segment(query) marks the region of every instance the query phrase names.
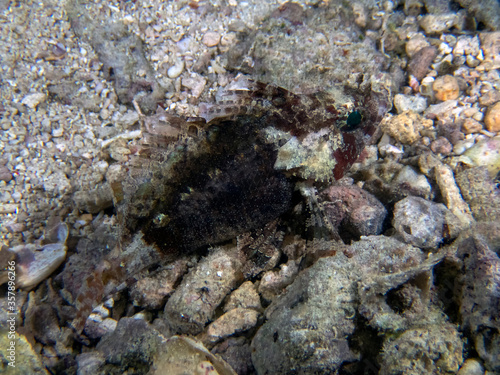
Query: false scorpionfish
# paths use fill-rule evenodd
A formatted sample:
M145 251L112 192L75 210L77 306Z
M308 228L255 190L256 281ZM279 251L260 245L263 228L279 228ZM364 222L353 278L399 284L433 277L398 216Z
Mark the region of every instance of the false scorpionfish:
M77 315L72 324L75 331L81 333L88 315L103 298L129 285L138 272L152 265L168 263L185 253L232 239L241 234L264 226L290 210L295 187L305 181L310 187L341 178L359 156L388 108L388 95L372 91L370 84L361 89L342 88L335 94L322 93L298 95L276 86L241 78L229 85L217 95L215 104L200 104L200 118L184 119L160 112L153 121L145 120L143 140L135 147L136 157L127 168L130 176L119 188L115 188L115 203L123 229L116 247L67 299L77 307Z

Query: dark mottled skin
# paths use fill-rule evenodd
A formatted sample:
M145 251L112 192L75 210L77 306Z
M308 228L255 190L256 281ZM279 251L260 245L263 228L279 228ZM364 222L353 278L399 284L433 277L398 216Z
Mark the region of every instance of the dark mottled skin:
M211 139L208 151L186 161L178 176L171 176L179 181L171 199L159 205L143 223L143 229L146 241L156 243L163 251L170 251L174 248L189 250L231 239L242 233L262 226L281 215L290 208L290 202L293 186L283 175L272 168L276 152L273 147L260 141L257 135L257 126L259 122L248 116L239 116L235 120L221 121L214 121L207 137ZM164 224L152 219L160 214L168 216L168 223Z
M294 185L297 177L274 168L280 144L280 140L272 141L266 140L265 129L273 128L296 137L301 142L306 142L309 134L322 133L339 141L327 144L338 145L328 150L330 159L337 163L324 180L339 179L356 160L387 109L387 99L366 87L365 92L353 91L345 95L359 112L356 121L347 122L352 110L343 103L336 103L328 94L296 95L282 88L248 80L248 87L226 91L217 105L200 105L201 119L181 119L165 114L157 129L146 124L146 130L143 144L135 146L136 158L128 167L131 178L120 187L114 187L118 213L123 229L118 251L107 259L82 281L82 286L74 302L79 312L71 325L79 334L83 329L86 317L102 298L131 280L138 271L159 262L172 260L178 256L225 241L252 230L260 228L281 216L291 208ZM194 138L189 135L194 127L198 135ZM173 143L177 132L180 138Z

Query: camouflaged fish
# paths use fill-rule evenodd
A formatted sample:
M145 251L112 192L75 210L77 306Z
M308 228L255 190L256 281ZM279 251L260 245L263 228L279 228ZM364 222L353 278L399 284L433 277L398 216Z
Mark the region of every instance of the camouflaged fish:
M118 213L123 229L118 247L83 282L73 301L78 311L72 325L79 334L91 310L106 296L128 285L139 271L152 265L170 262L183 254L231 239L248 231L263 227L292 208L292 195L297 182L308 181L312 184L340 179L358 157L388 108L388 100L384 95L373 92L369 86L364 90L342 89L336 94L321 93L298 95L275 86L240 78L217 94L215 104L201 104L199 118L184 119L161 112L145 121L143 138L139 144L131 146L136 155L127 167L130 178L118 187L114 187Z

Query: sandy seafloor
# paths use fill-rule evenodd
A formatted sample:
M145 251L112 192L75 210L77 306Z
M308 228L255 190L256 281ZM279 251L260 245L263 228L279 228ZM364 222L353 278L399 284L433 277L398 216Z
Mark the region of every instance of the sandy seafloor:
M498 187L500 137L500 4L495 1L298 1L123 1L101 2L0 0L0 263L0 374L373 374L500 374L500 202ZM323 91L336 95L340 81L352 88L384 92L391 107L360 159L339 183L327 181L331 177L312 173L313 159L300 162L293 184L309 179L293 211L299 217L325 213L346 244L325 238L323 231L298 230L297 219L280 217L260 231L240 233L237 240L211 244L211 250L183 256L180 260L141 274L137 281L106 300L93 314L82 335L76 335L70 324L75 315L76 291L124 232L116 207L118 191L149 124L162 126L162 113L188 118L203 115L204 103L214 103L217 93L231 85L237 75L282 87L299 95ZM140 244L127 259L132 263L148 262ZM15 359L9 355L11 316L15 317ZM174 132L184 140L192 135L188 124ZM248 248L266 255L264 262L248 256ZM314 143L327 133L319 133L308 150L322 157ZM8 278L11 264L16 264L16 278ZM316 226L310 218L303 220L304 228Z

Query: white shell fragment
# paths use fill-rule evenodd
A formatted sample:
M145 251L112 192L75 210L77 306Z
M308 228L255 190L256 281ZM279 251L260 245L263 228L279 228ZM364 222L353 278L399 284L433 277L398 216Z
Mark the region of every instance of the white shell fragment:
M16 253L16 287L21 288L28 288L36 285L45 279L61 265L66 256L66 241L68 234L68 229L66 224L59 224L55 229L58 242L39 246L32 244L28 244L16 246L9 251Z

